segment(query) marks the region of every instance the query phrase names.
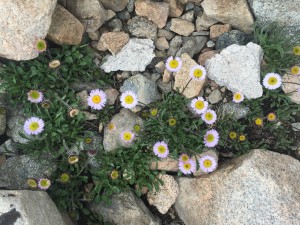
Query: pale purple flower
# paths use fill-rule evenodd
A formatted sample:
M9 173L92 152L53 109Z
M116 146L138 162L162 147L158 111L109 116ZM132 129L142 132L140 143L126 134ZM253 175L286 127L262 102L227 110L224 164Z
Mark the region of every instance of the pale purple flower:
M122 93L121 98L120 96L121 104L124 108L128 108L129 109L133 108L138 104L138 100L137 96L134 92L130 91L125 91L127 92Z
M272 90L276 89L280 87L282 83L282 80L280 75L276 73L269 73L264 77L263 82L264 87L270 90Z
M167 71L168 70L171 72L177 72L181 69L182 65L182 62L180 58L179 57L175 57L175 59L171 56L167 59L166 64Z
M35 90L31 90L27 93L28 99L29 101L34 103L38 103L42 102L43 98L43 93L39 91Z
M87 100L88 105L92 108L96 110L101 110L105 105L107 100L105 92L101 90L97 89L91 91L89 96Z
M46 178L42 178L38 180L38 188L42 190L46 190L50 187L51 183L52 182L48 179Z
M166 143L163 141L159 142L156 142L153 147L153 151L155 155L156 155L160 158L166 158L168 156L169 152L169 151L167 143Z
M206 70L203 66L199 65L194 65L196 66L191 67L190 72L190 76L193 80L200 81L204 80L206 76Z
M205 135L204 136L204 143L206 147L214 147L218 144L219 138L219 134L216 130L212 129L212 130L207 131Z
M197 114L201 114L207 110L208 106L208 102L203 99L205 98L201 97L196 98L192 99L191 103L191 107Z
M182 153L179 157L179 162L183 162L184 163L188 162L190 158L186 153Z
M244 99L244 95L240 92L236 92L233 96L233 102L238 103L242 102Z
M190 174L195 172L196 170L196 164L195 160L191 159L189 159L188 162L185 162L179 161L179 164L178 165L181 172L186 175L186 174Z
M205 121L206 124L212 124L217 120L217 116L215 111L213 110L209 110L211 109L207 110L201 115L202 120Z
M41 119L36 117L32 117L28 119L27 119L24 124L24 130L27 135L36 135L42 132L44 127L44 121Z
M198 159L200 168L203 172L208 173L209 173L215 170L216 169L218 164L215 158L211 156L207 155L204 156Z
M121 133L120 136L121 140L126 143L130 143L134 140L135 134L133 132L129 131L125 131Z

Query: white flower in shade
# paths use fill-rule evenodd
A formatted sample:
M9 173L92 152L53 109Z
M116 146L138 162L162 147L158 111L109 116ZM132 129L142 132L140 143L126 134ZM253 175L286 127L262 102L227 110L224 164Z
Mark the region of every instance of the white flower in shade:
M163 141L159 142L156 142L153 147L153 151L155 155L156 155L160 158L166 158L168 156L169 152L169 151L167 143L166 143Z
M184 174L190 174L195 172L196 170L196 164L195 160L191 159L190 159L186 162L179 161L179 164L178 164L180 171Z
M42 102L43 98L43 93L39 91L35 90L31 90L27 93L28 99L29 101L34 103L38 103Z
M185 163L189 161L189 159L190 159L188 155L184 153L182 153L179 157L179 162L184 162Z
M200 169L204 172L208 173L213 171L217 168L217 164L218 164L214 157L207 155L204 156L198 159L200 167Z
M218 144L219 138L219 134L216 130L212 129L212 130L207 131L205 135L204 136L204 143L206 147L214 147Z
M128 108L130 109L135 107L138 103L138 99L135 93L131 91L127 91L123 93L122 94L120 98L121 102L121 104L124 108Z
M300 67L298 66L295 66L291 67L291 74L294 75L299 75L300 73Z
M46 190L50 187L51 183L52 182L48 179L46 178L42 178L38 180L38 188L42 190Z
M194 98L191 102L191 107L197 114L201 114L207 110L208 106L208 102L203 99L202 97L197 97L199 98Z
M47 44L45 40L43 39L39 39L41 38L37 39L36 39L34 43L34 47L37 52L39 53L44 52L47 48Z
M127 143L131 143L133 140L135 136L134 133L133 133L130 131L125 131L121 133L120 137L123 142Z
M265 88L272 90L276 89L280 87L282 83L282 80L280 75L275 73L270 73L266 74L266 75L263 80L263 84Z
M168 58L166 62L166 66L167 70L169 70L171 72L178 72L181 68L182 66L182 62L180 58L179 57L175 57L175 60L172 56Z
M234 94L233 97L233 102L238 103L242 102L244 99L244 95L242 93L238 92Z
M196 66L191 67L190 72L190 76L193 80L200 81L204 80L206 76L206 70L203 66L199 65L194 65Z
M206 124L212 124L217 120L217 116L215 111L213 110L206 110L201 116L202 120L205 121Z
M41 119L36 117L32 117L28 119L27 119L24 124L24 130L26 134L31 135L33 134L36 135L42 132L44 127L44 121Z
M89 96L87 100L89 106L94 109L97 110L101 110L105 105L107 100L105 92L101 90L97 89L91 91Z

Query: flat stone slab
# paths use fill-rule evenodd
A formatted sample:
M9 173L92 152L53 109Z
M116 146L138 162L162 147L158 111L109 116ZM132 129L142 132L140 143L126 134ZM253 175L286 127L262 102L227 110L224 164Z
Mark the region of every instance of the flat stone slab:
M54 203L50 198L46 192L40 191L29 191L23 190L19 191L11 190L0 190L0 224L3 225L66 225L60 213L56 207Z
M263 56L263 52L262 48L258 45L251 42L245 46L241 46L236 44L231 45L220 52L220 54L216 54L213 58L207 60L205 64L208 73L208 77L216 82L219 86L225 86L233 92L241 92L249 99L258 98L262 96L263 92L260 75L260 67Z

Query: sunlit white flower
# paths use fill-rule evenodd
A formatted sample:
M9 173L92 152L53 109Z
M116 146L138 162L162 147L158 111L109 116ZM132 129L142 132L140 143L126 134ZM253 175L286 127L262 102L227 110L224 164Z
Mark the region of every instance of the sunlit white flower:
M282 83L282 80L280 75L275 73L270 73L266 74L266 75L263 80L263 84L265 88L272 90L276 89L280 87Z
M214 147L218 144L219 138L219 134L216 130L212 129L212 130L207 131L205 135L204 136L204 143L206 147Z
M199 98L194 98L191 102L191 107L197 114L201 114L207 110L208 106L208 102L203 99L202 97L197 97Z
M195 160L191 159L190 159L186 162L179 161L179 164L178 164L180 171L184 174L190 174L195 172L196 170L196 164Z
M233 102L238 103L242 102L244 99L244 95L240 92L238 92L234 94L233 97Z
M123 93L122 94L120 98L121 102L121 104L124 108L128 108L130 109L135 107L138 103L138 99L135 93L131 91L127 91Z
M200 167L200 169L204 172L209 173L213 171L217 168L217 164L218 164L215 158L211 156L207 155L204 156L198 159Z
M101 90L97 89L96 90L92 90L87 100L89 106L96 110L101 110L105 105L107 100L105 92Z
M206 110L201 116L202 120L204 120L206 124L212 124L217 120L217 116L215 111L213 110Z
M175 59L171 56L167 59L166 64L167 71L168 70L171 72L177 72L181 69L182 65L182 62L180 58L179 57L175 57Z
M123 142L127 143L131 143L133 140L135 136L134 133L133 133L130 131L125 131L121 133L120 137Z
M44 127L44 121L41 119L36 117L32 117L28 119L27 119L24 124L24 130L26 134L31 135L36 135L42 132Z
M159 142L156 142L153 147L153 151L155 155L156 155L160 158L166 158L168 156L169 152L169 151L167 143L166 143L163 141Z
M203 66L199 65L194 65L196 66L191 67L190 72L190 76L193 80L200 81L204 80L206 76L206 70Z

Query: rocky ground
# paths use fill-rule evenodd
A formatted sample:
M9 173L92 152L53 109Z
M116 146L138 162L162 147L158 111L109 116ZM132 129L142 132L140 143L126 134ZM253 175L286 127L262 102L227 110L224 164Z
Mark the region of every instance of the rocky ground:
M223 105L225 111L234 109L237 119L244 118L250 110L245 107L234 106L226 92L242 92L247 99L257 99L263 95L263 86L261 82L261 69L264 53L262 47L254 43L253 31L254 21L261 23L269 23L275 20L285 26L285 31L291 36L300 31L300 16L294 9L300 5L300 1L284 1L250 0L225 1L221 0L61 0L44 0L42 4L37 0L22 1L18 0L11 2L0 2L0 54L1 62L29 60L36 58L38 54L32 47L34 39L45 38L52 45L78 45L83 41L89 39L89 44L94 50L94 62L102 71L115 77L117 85L105 89L109 105L114 106L120 94L133 89L142 103L131 109L123 109L111 118L110 122L117 126L112 132L107 124L97 124L100 134L96 143L103 142L104 150L108 152L115 150L123 144L117 137L124 131L144 122L139 116L145 106L161 99L162 95L176 89L188 98L203 96L211 106ZM90 205L90 209L101 216L107 221L122 225L166 224L170 225L253 224L283 224L298 225L300 220L300 189L298 184L300 165L300 145L297 145L294 154L298 159L285 155L262 149L255 149L242 156L227 160L223 158L232 158L232 152L221 153L211 150L205 153L217 159L222 158L216 171L208 175L198 170L193 178L175 176L178 170L178 161L170 158L159 161L157 165L153 162L151 167L168 172L160 177L165 183L159 192L149 192L141 198L130 192L113 195L110 207L103 203ZM68 214L60 215L52 201L45 192L27 191L26 180L35 177L50 176L56 168L52 163L38 161L26 155L19 155L16 147L18 143L24 143L28 141L19 135L25 119L21 109L9 107L1 95L0 129L1 139L0 154L0 224L39 224L40 219L37 215L43 215L43 224L72 224L77 222L68 220ZM98 115L88 112L89 106L87 100L88 94L96 85L83 83L73 85L82 107L90 121L98 120ZM293 76L286 71L282 81L290 82L283 85L283 91L287 94L300 87L300 76ZM206 67L207 77L202 81L191 81L189 75L190 68L198 64ZM182 64L181 70L173 74L175 79L164 64L169 56L180 57ZM300 93L292 93L291 99L296 105L300 103ZM294 127L299 127L299 121L295 121ZM31 202L45 203L39 205Z

